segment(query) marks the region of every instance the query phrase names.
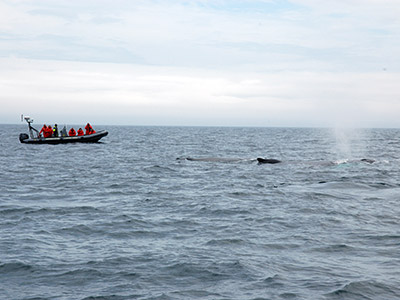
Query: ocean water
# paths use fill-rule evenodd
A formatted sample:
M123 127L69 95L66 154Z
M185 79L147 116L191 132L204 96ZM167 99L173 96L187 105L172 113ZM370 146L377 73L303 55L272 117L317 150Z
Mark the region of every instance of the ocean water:
M349 130L282 128L152 127L93 126L109 130L109 135L96 144L46 145L25 145L18 141L19 132L26 132L26 125L0 125L0 299L112 299L327 299L400 299L400 129L367 129ZM257 164L256 157L280 159L280 164ZM364 158L372 159L373 163L360 160Z

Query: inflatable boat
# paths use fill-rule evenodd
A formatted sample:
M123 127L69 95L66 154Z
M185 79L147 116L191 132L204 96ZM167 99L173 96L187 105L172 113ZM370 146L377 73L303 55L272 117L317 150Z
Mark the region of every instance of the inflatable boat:
M64 137L55 137L45 138L41 137L37 138L31 138L25 133L21 133L19 137L21 143L34 144L50 144L73 143L93 143L97 142L103 137L109 134L106 130L102 130L97 132L93 134L80 136L68 137L70 136Z
M108 135L108 131L104 130L97 131L97 132L89 135L77 136L66 136L52 137L46 138L39 136L39 132L34 127L30 126L33 121L30 117L23 118L27 121L29 129L29 135L25 133L20 133L19 139L21 143L34 144L53 144L76 143L95 143L99 141L103 137Z

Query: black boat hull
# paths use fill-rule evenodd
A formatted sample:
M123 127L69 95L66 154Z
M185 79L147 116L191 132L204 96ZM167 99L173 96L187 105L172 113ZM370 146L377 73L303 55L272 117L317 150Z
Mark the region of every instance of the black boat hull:
M108 135L108 133L106 130L102 130L97 132L93 134L80 136L69 137L63 137L41 138L36 138L32 139L26 134L21 133L19 138L21 143L32 144L55 144L78 143L94 143L98 142L101 138Z

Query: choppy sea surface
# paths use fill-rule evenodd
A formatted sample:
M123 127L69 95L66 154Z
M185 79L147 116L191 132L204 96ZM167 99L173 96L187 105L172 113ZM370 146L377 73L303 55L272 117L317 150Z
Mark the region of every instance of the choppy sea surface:
M364 129L350 130L283 128L151 127L93 126L96 130L105 129L110 133L97 144L42 145L22 145L18 139L19 133L28 131L24 125L0 125L0 299L112 299L327 299L400 299L400 129ZM257 164L256 157L280 159L282 164ZM374 160L366 163L363 158Z

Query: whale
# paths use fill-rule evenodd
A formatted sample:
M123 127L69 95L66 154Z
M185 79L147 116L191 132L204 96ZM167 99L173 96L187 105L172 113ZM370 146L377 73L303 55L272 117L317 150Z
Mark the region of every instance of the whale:
M190 161L209 162L236 162L249 161L249 159L239 158L229 158L211 157L195 158L191 157L187 157L183 158L177 158L177 160L186 160Z
M275 159L270 159L260 158L261 157L257 158L257 161L261 164L274 164L281 163L282 161Z
M364 158L359 161L369 163L371 164L375 162L375 160L366 158Z
M353 163L361 162L365 163L372 164L376 162L374 159L364 158L360 159L352 160L346 160L337 162L329 161L309 161L305 163L315 164L319 164L336 165L346 164ZM259 164L274 164L281 163L283 162L277 159L271 159L258 157L257 160Z
M242 158L232 158L210 157L202 157L198 158L190 157L178 157L177 160L182 160L202 162L214 162L227 163L232 162L230 163L241 162L252 162L256 161L260 164L276 164L283 163L283 161L277 159L271 158L267 158L257 157L256 159ZM299 164L322 165L331 165L331 166L356 163L363 163L372 164L376 162L374 159L366 158L349 160L331 161L297 161L293 160L286 161L286 163L295 164Z

